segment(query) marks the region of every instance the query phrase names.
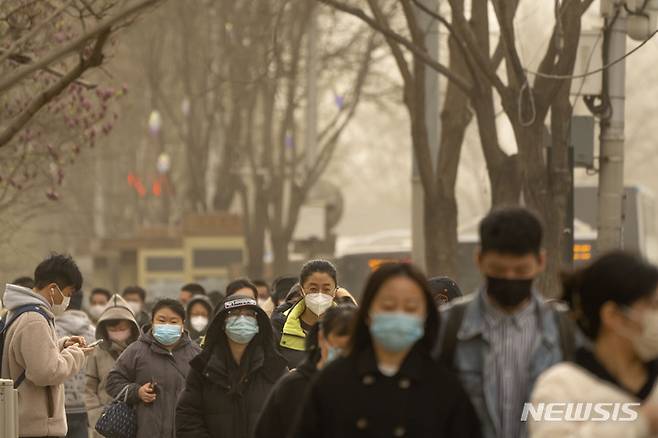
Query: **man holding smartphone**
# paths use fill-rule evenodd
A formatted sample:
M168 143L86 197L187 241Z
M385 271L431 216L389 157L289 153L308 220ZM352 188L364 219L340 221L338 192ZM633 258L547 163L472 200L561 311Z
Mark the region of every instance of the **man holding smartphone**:
M8 328L4 334L4 347L2 353L1 377L14 380L19 393L19 427L21 436L40 437L64 437L67 432L65 409L64 382L82 369L85 363L85 354L94 350L87 347L86 339L80 336L57 338L54 322L55 316L62 315L68 306L74 292L80 290L82 283L82 276L75 262L68 256L53 254L41 263L35 270L35 285L33 289L14 285L7 285L4 297L5 304L9 311L7 318Z

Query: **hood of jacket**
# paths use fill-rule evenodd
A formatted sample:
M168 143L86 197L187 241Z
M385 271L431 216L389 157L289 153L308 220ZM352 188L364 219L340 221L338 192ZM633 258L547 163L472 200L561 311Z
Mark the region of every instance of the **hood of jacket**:
M51 304L42 296L36 293L31 289L7 283L3 297L3 301L4 305L10 312L15 309L24 305L28 305L30 304L42 306L44 308L54 317Z
M79 335L88 331L93 330L93 325L87 314L80 310L67 310L60 316L56 317L55 322L58 327L64 332L69 335Z
M184 325L185 329L189 332L192 338L197 338L207 331L205 329L199 333L191 327L190 316L190 312L193 305L197 303L201 303L208 311L209 326L212 320L213 316L213 306L211 300L207 296L203 295L195 295L190 299L186 305L186 314L187 316Z
M191 362L191 366L203 374L213 357L228 357L230 349L227 336L225 332L225 322L231 309L248 308L256 311L259 332L251 341L247 350L255 352L249 356L262 361L265 374L273 381L277 380L285 369L287 362L274 346L274 335L270 320L267 315L258 305L257 301L252 298L237 296L231 296L222 301L218 306L214 317L208 328L204 344L204 351Z
M96 339L105 339L104 346L107 350L111 345L109 338L107 329L108 321L125 320L131 324L132 338L135 341L140 335L140 331L139 326L133 313L125 300L119 294L114 294L110 299L106 306L97 323L96 332Z

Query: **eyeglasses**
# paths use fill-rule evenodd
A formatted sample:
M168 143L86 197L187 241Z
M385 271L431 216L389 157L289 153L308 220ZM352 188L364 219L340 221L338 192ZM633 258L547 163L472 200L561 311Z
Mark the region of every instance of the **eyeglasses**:
M312 287L311 288L303 290L305 294L307 294L322 293L328 295L334 295L336 292L338 288L337 287L333 288L327 288L323 289Z
M226 313L230 316L248 316L256 318L258 314L255 310L249 309L233 309L235 310L230 310Z

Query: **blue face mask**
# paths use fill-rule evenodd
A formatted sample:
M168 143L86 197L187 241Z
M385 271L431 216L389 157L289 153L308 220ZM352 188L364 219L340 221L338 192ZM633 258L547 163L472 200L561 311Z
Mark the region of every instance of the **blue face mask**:
M182 328L180 325L170 324L154 324L152 330L153 337L161 344L167 346L175 344L180 338L182 333Z
M374 340L386 350L392 352L400 352L413 346L424 334L424 321L420 316L399 312L384 312L371 315L370 333Z
M259 331L258 323L255 317L249 316L241 315L239 316L229 316L226 320L225 332L230 339L239 344L248 344Z
M329 363L342 356L342 349L330 346L328 347L327 358L325 364L325 365Z

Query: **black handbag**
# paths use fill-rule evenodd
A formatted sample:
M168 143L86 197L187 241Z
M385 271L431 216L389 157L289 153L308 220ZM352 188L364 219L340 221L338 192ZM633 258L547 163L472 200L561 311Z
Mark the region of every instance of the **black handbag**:
M108 406L105 407L100 417L95 426L95 429L98 433L107 438L135 438L137 434L137 416L134 408L127 403L129 385L126 385Z

